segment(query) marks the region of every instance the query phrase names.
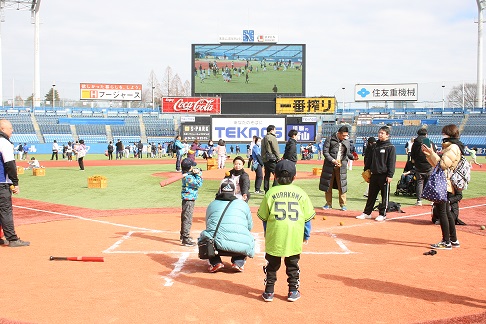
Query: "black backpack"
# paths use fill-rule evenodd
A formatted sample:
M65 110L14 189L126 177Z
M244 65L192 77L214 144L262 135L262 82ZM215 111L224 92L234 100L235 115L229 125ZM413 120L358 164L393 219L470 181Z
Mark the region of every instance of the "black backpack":
M402 204L391 201L388 202L388 207L386 211L387 212L394 212L405 213L405 211L401 210L401 205ZM383 203L379 203L378 205L374 207L374 210L377 210L381 208L382 204Z

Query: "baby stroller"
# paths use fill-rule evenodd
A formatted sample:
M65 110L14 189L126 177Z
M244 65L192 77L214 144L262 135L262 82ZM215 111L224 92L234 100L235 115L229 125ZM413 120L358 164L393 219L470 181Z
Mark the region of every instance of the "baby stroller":
M397 186L395 193L396 197L397 196L401 195L399 194L411 196L416 195L416 177L415 172L411 171L409 174L403 175L402 175L400 180L398 181Z

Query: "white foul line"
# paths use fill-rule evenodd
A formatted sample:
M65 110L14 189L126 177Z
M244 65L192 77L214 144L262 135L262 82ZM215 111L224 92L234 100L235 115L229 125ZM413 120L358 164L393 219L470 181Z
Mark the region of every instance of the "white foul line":
M113 253L114 250L118 247L131 236L134 232L135 231L130 231L125 235L122 238L116 242L110 247L104 251L102 252L105 253Z
M12 207L30 210L38 212L42 212L52 214L78 219L82 220L95 222L105 224L122 227L134 229L143 231L147 231L159 233L170 232L168 231L158 230L140 227L122 224L105 221L78 216L70 214L62 213L51 211L44 210L28 207L20 206L16 206L16 205Z
M169 275L164 277L165 282L164 286L168 287L172 286L174 282L173 279L177 277L183 268L186 261L193 252L167 251L115 251L124 241L128 240L135 231L130 231L102 253L124 253L143 254L156 253L160 254L165 253L181 253L180 257L174 265L174 268ZM134 229L139 231L157 233L170 233L170 231L157 230L134 226L133 226L94 219L69 214L43 210L21 206L12 206L17 208L21 208L34 211L48 213L82 220L95 222L110 225ZM355 252L350 251L341 239L338 238L336 234L325 231L315 231L328 234L344 252L303 252L303 254L321 255L324 254L350 254ZM255 254L264 254L260 250L261 245L260 242L262 241L260 233L253 233L255 240ZM388 218L387 221L393 220L397 220L427 215L430 215L430 212L418 214ZM344 227L346 228L370 225L374 223L368 223L357 224ZM464 207L459 209L466 209L486 206L486 204L481 204L479 205ZM344 228L342 226L335 228Z
M173 285L173 278L176 278L180 273L184 265L190 254L189 252L186 252L182 253L178 261L174 264L174 268L168 276L164 277L165 281L165 282L164 286L169 287Z
M388 221L391 220L397 220L409 218L414 217L427 215L431 215L431 214L430 210L429 212L417 214L405 216L401 216L392 218L388 218L388 216L386 220ZM475 205L463 207L459 208L459 210L474 208L482 207L486 206L486 204L478 204L480 205Z

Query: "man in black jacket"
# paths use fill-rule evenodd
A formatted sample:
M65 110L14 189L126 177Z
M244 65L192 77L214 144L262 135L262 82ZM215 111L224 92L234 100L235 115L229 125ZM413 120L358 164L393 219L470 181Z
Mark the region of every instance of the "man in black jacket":
M366 160L364 170L371 169L371 176L369 184L369 191L366 205L362 214L356 217L358 219L370 219L378 193L381 192L382 202L379 208L379 216L374 219L377 221L384 221L386 218L386 209L388 206L390 186L395 170L396 156L396 150L389 140L390 134L390 128L387 126L382 126L378 132L378 140L373 149L370 157Z
M18 247L30 245L30 242L20 240L15 231L13 218L12 201L12 194L19 194L19 183L16 164L14 154L13 145L10 141L10 138L13 132L12 124L7 120L0 120L0 205L0 223L2 226L5 237L8 243L0 239L0 245L7 244L11 247Z
M295 138L296 138L298 134L298 130L292 129L288 132L288 137L289 137L288 141L286 144L284 153L283 158L291 161L295 163L297 163L297 142Z
M348 126L341 126L338 131L326 139L323 146L323 153L324 161L320 177L319 190L324 191L326 202L322 209L332 209L332 189L338 189L340 208L342 211L346 211L347 174L347 164L349 159L353 159L353 156L350 150L350 144L347 139L349 132Z
M267 192L270 187L270 177L274 174L277 161L280 160L280 156L278 142L276 135L276 127L273 125L269 125L267 128L267 133L262 140L261 145L261 154L264 164L264 191ZM274 176L273 186L278 185L276 178Z
M137 143L138 154L139 155L137 155L139 159L142 159L143 158L142 154L143 156L143 148L144 146L141 140Z
M422 206L421 196L425 185L429 177L432 172L433 168L427 160L425 155L422 151L421 147L423 143L423 139L427 137L427 128L420 128L417 132L418 137L414 141L414 142L410 151L410 157L415 167L416 176L417 180L416 185L416 192L417 200L415 206ZM436 148L432 141L430 141L431 146L435 152Z
M124 147L122 142L119 138L116 144L115 143L116 149L116 159L122 159L123 155Z

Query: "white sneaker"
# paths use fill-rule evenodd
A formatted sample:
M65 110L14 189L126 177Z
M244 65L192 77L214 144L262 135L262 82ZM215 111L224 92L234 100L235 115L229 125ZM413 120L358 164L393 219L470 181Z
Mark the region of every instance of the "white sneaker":
M376 217L375 220L376 221L380 221L380 222L385 220L386 218L386 216L385 216L380 215Z
M356 216L356 219L370 219L372 218L371 215L369 215L364 213L360 214L362 215Z

